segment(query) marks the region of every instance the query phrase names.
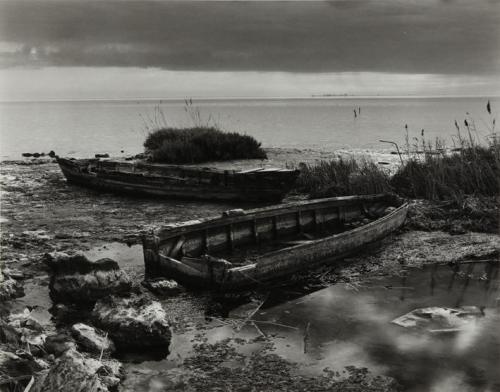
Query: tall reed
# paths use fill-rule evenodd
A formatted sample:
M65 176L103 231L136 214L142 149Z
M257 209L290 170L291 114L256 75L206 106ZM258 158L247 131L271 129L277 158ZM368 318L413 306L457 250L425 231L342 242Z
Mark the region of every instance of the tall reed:
M307 193L312 197L323 197L348 195L357 194L371 194L387 192L391 191L389 180L389 175L374 163L373 161L366 159L357 160L352 157L346 158L339 157L339 159L327 161L320 161L317 165L300 164L300 174L296 183L296 190L299 192Z
M488 134L484 135L484 129L479 130L474 119L468 113L463 122L464 130L456 120L455 125L457 132L453 139L453 149L447 149L443 141L438 139L433 143L425 140L423 129L421 135L421 139L414 138L415 142L413 146L409 146L409 138L407 128L406 137L407 158L391 179L391 185L397 193L410 197L438 200L451 199L461 203L465 195L498 196L500 187L500 141L495 131L495 119L492 114L489 100L487 106L489 119L483 123Z

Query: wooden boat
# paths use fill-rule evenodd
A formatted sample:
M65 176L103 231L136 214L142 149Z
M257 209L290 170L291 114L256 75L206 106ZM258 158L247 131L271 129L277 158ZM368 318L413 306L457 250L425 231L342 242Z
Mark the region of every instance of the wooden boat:
M240 289L283 277L315 266L321 263L332 262L360 250L367 244L381 239L404 224L408 206L394 195L377 195L337 197L282 204L250 210L231 210L218 217L164 226L143 234L143 245L146 273L150 277L161 276L175 279L184 285L209 287L224 290Z
M263 201L280 201L292 187L299 173L297 170L274 168L257 168L248 170L238 171L175 165L152 164L139 161L125 161L94 159L70 159L57 157L57 161L66 179L70 182L89 187L120 193L131 193L164 197L199 199L232 200Z

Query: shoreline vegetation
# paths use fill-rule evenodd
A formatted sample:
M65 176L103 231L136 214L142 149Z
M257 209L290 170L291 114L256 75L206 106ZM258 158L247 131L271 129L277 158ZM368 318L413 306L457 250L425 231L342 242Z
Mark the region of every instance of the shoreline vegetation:
M301 174L297 183L297 190L309 194L314 197L339 196L349 194L364 194L386 192L393 192L405 197L438 201L449 200L461 204L466 196L482 196L491 197L498 196L500 188L500 138L495 132L496 119L492 116L490 102L485 106L489 116L489 122L485 124L487 135L481 138L474 119L468 118L464 120L464 130L455 120L456 133L453 148L447 148L443 140L437 139L433 142L425 139L425 131L421 129L420 138L414 137L411 145L407 124L405 128L405 150L401 153L398 144L390 141L386 142L395 145L401 162L392 175L388 170L365 158L360 160L352 157L320 162L314 165L300 164Z
M211 161L225 161L243 159L267 159L266 153L259 142L251 136L233 132L224 132L211 115L205 120L199 108L194 105L192 99L185 99L184 109L193 126L180 128L171 126L167 121L167 117L160 107L156 106L152 116L142 117L144 130L147 135L144 144L144 154L149 161L156 163L183 164L193 164Z
M224 161L242 159L267 159L266 153L258 142L252 137L248 135L242 135L234 132L226 133L215 127L205 126L197 126L190 128L162 128L149 133L144 143L145 153L151 162L157 163L190 164L212 161Z

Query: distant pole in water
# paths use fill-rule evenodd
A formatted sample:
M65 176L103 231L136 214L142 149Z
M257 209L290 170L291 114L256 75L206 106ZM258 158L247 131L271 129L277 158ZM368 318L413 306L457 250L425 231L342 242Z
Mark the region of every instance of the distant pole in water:
M361 112L361 108L359 107L358 107L358 114L359 116Z

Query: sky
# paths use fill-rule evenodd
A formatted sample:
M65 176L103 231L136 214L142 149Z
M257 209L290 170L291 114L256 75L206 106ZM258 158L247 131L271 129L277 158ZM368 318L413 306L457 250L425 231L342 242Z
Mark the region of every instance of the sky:
M320 1L149 1L0 0L0 100L222 97L259 97L333 95L472 95L491 96L500 94L500 0L342 0Z

